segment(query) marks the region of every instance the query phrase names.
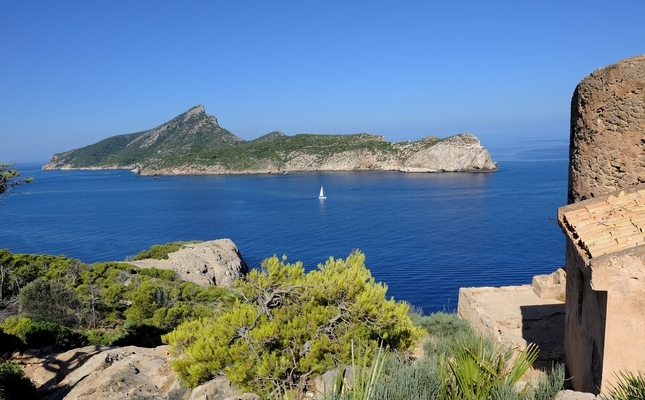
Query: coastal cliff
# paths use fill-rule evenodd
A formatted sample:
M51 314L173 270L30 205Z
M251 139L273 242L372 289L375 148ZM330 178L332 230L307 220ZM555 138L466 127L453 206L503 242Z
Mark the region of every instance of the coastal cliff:
M486 172L498 169L487 151L473 134L465 133L442 139L432 136L411 142L389 142L384 137L365 133L345 135L324 135L302 134L288 136L280 132L273 132L251 141L245 141L220 126L214 116L206 114L203 106L199 105L151 130L124 135L114 136L88 146L54 155L42 169L130 169L142 175L248 174L263 173L285 173L299 171L329 171L380 170L410 172L477 171Z

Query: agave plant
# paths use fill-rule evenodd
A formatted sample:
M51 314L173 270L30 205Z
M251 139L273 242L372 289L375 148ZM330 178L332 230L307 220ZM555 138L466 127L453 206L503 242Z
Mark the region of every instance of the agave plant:
M615 375L616 379L616 383L613 385L609 385L609 396L603 395L600 397L605 400L638 400L645 399L645 375L641 370L636 374L630 371L623 372L621 371Z
M375 351L368 349L363 349L355 352L353 340L351 347L352 362L351 371L351 384L345 384L345 370L341 369L335 380L332 388L324 394L326 400L369 400L373 398L373 391L376 383L381 375L385 359L385 355L382 346ZM369 355L373 352L373 356Z
M531 344L511 362L512 354L503 347L495 346L485 346L484 340L480 339L474 348L464 347L459 350L448 359L447 363L454 377L454 386L449 385L444 389L452 393L444 392L445 398L461 398L471 400L485 400L491 398L492 393L502 387L512 388L533 363L537 359L538 349L535 344ZM523 393L528 392L528 385L523 388Z

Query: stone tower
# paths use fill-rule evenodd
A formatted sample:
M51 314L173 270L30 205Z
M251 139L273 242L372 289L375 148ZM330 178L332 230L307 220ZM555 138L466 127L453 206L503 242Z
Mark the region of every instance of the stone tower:
M568 206L558 209L558 220L566 238L566 287L564 345L566 363L574 390L596 393L605 392L613 382L615 373L627 370L636 371L645 369L645 225L645 123L645 56L637 56L597 70L582 80L574 91L571 108L569 179L568 192Z
M627 59L597 70L582 80L574 91L571 108L569 181L568 194L568 204L592 198L634 185L645 182L645 54Z

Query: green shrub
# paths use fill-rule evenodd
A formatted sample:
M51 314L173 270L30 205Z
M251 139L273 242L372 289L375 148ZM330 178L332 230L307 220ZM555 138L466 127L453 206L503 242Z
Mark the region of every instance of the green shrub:
M84 346L88 344L87 338L81 333L51 322L32 322L25 330L25 343L28 348L40 348L53 345L60 349L65 350Z
M520 357L520 362L510 362L511 351L497 346L493 341L483 338L455 314L440 313L425 317L418 316L412 318L418 323L420 318L426 322L422 324L430 333L425 346L425 358L411 362L392 354L385 363L382 376L374 387L372 400L475 399L482 398L500 400L551 400L562 388L564 381L564 365L556 365L551 372L542 377L535 386L529 385L519 392L513 384L535 355L527 354ZM478 389L473 390L471 385L474 380L479 383ZM459 370L459 365L460 382L452 369ZM465 374L464 368L471 372Z
M384 365L382 378L376 384L373 391L373 399L392 400L413 400L440 399L442 387L441 376L438 370L438 363L433 359L426 358L410 363L405 363L394 354L390 354Z
M19 298L20 307L23 315L35 321L46 321L55 322L67 326L75 326L78 322L76 313L80 307L80 303L76 294L71 288L60 282L48 280L44 278L39 278L29 283L20 291Z
M139 268L139 274L143 276L147 276L152 278L156 278L170 281L175 279L175 272L172 270L161 269L155 268Z
M442 338L473 334L472 333L471 327L468 322L454 313L437 312L428 316L424 316L417 314L411 314L411 318L414 324L423 328L434 338Z
M308 376L331 369L337 362L350 363L352 341L361 343L367 348L377 347L381 344L392 349L409 349L421 336L421 330L413 326L408 315L408 305L386 299L386 286L376 283L364 264L365 256L356 250L344 260L331 259L306 275L301 263L287 264L285 256L281 261L275 256L264 261L260 270L252 270L244 281L238 281L236 288L241 298L234 306L225 309L214 317L186 322L164 337L177 358L173 365L181 379L190 386L194 386L219 373L225 373L231 382L264 396L275 395L285 389L296 387L303 390Z
M129 322L127 322L123 327L119 337L114 340L110 345L115 346L135 346L153 348L162 344L161 336L167 332L167 331L152 325Z
M31 319L23 317L8 317L2 324L2 329L5 333L19 337L22 341L26 340L24 334L28 326L32 323Z
M175 242L171 243L168 243L164 245L155 245L151 246L149 250L143 250L131 259L135 260L150 259L168 259L168 253L174 252L178 250L183 246L184 242Z
M39 398L36 394L36 390L35 386L28 377L25 376L23 371L17 363L10 361L0 361L0 398L4 400L34 400Z

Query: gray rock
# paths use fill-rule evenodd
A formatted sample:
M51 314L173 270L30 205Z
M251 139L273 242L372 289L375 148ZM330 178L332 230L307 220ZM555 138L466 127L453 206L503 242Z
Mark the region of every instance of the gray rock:
M226 287L231 287L236 279L245 275L248 271L247 265L235 244L229 239L219 239L200 243L188 244L176 252L169 253L168 260L160 260L150 259L127 262L140 267L151 267L174 270L178 278L187 281L203 286L215 285Z
M167 345L153 349L130 346L122 348L99 346L89 346L61 353L42 356L27 354L15 358L23 367L26 375L35 383L42 398L47 400L74 399L102 399L115 400L123 398L173 400L186 398L191 391L179 382L175 373L169 365Z
M591 393L576 392L571 390L560 391L555 397L554 400L593 400L600 399L600 396L597 396Z
M192 392L189 400L262 400L259 396L249 393L240 394L233 386L227 378L223 376L219 376L195 388Z

